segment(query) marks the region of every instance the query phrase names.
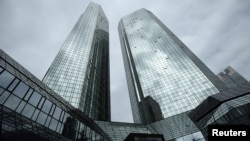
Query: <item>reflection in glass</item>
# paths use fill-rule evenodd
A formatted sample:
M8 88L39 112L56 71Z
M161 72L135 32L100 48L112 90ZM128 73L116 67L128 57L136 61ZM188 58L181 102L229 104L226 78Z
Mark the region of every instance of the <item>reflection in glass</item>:
M65 122L63 121L64 113L65 113L62 109L61 118L60 116L60 121Z
M36 109L32 117L33 120L37 120L36 119L40 111L37 109Z
M40 113L36 121L41 124L44 125L45 121L47 117L47 115L45 113L41 112Z
M5 101L5 106L13 110L15 110L17 106L21 100L15 96L14 95L10 95L10 96L6 102Z
M24 83L22 82L20 82L13 92L13 94L17 95L18 97L23 98L23 97L27 91L29 87Z
M27 102L22 101L21 102L18 107L17 106L16 112L20 113L23 109L26 103Z
M3 71L0 75L0 86L5 87L3 88L7 88L7 87L14 78L14 76L8 72L7 71Z
M30 96L33 91L33 89L29 89L29 90L26 95L24 99L25 99L27 102Z
M35 109L32 105L28 104L27 103L23 111L22 112L23 115L29 118L30 118L35 110Z
M4 89L0 87L0 96L4 90Z
M15 87L19 81L18 79L15 79L14 82L12 82L8 89L10 91L12 91Z
M17 63L14 67L13 70L17 76L13 77L12 75L6 76L6 74L11 74L0 68L0 109L0 117L4 115L2 119L2 132L7 139L8 140L33 140L31 139L40 140L69 140L61 135L64 128L64 123L62 123L63 119L69 130L69 131L64 130L69 134L67 136L74 140L78 132L78 127L80 123L85 121L90 121L89 127L95 122L80 113L74 112L69 112L71 110L75 110L71 105L56 95L56 93L44 85L37 79ZM3 139L2 133L0 139ZM0 49L0 53L2 56L2 52ZM37 92L33 90L40 90ZM65 112L67 110L70 114ZM51 116L47 115L50 114Z
M166 27L151 13L145 9L141 9L131 14L122 18L119 24L119 31L123 56L127 77L129 91L131 100L131 104L135 122L140 123L146 123L148 119L158 120L176 115L190 110L194 108L208 96L219 92L219 88L221 91L224 87L218 83L218 87L214 85L219 82L211 70L210 70L187 48L181 42L176 36L172 36L172 32ZM151 96L154 102L146 101L146 96ZM147 107L141 106L140 101L143 100L141 103L145 103L150 102ZM146 110L153 116L144 115ZM139 20L139 18L143 18L143 20ZM181 46L185 47L183 50Z
M59 133L60 133L60 130L62 125L59 121L56 131Z
M52 116L53 113L55 108L55 104L53 104L49 114L50 115Z
M38 108L41 108L45 100L45 98L43 96L38 106Z
M60 115L62 110L58 107L56 107L53 117L59 120Z
M0 104L3 104L6 99L7 99L10 94L8 91L4 91L2 95L0 97Z
M48 127L51 120L51 117L49 115L46 121L45 126Z
M33 105L33 106L37 106L38 103L41 97L41 95L35 91L34 91L33 95L32 93L30 100L29 98L29 103Z
M58 121L52 118L49 128L53 130L57 130L56 129L58 122Z
M75 27L67 38L65 43L57 55L43 79L43 82L53 89L56 93L60 95L67 101L90 117L96 120L101 120L110 121L110 101L108 100L110 95L109 86L109 44L108 21L104 13L99 6L92 6L96 4L91 4L92 9L89 7L85 14L81 15L81 16L77 22ZM98 87L98 90L94 89Z
M52 101L51 103L47 98L43 106L42 111L43 111L48 114L52 105Z

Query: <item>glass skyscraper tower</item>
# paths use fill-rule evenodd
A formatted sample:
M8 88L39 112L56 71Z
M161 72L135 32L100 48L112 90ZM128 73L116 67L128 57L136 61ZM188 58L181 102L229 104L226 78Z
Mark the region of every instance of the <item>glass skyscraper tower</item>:
M119 31L123 57L125 68L134 121L137 123L150 123L188 111L194 108L210 95L217 93L226 88L208 67L197 57L160 21L149 11L145 9L140 9L127 16L123 17L120 22L118 27Z
M81 15L76 24L67 38L43 79L43 82L46 84L61 96L75 107L82 111L91 118L95 120L99 120L110 121L110 91L109 68L109 36L108 21L101 7L101 6L91 2L88 6L84 13Z

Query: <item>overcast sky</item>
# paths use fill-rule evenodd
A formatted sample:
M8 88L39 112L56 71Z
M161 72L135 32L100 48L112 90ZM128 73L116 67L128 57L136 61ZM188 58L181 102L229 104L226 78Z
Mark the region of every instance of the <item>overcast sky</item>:
M145 8L151 11L191 49L216 75L219 72L229 65L231 66L248 80L250 80L250 0L92 0L96 3L101 5L109 21L110 37L111 99L112 121L133 122L122 58L117 28L120 18L133 12L141 8ZM79 17L85 10L90 1L86 0L42 0L38 1L34 0L0 0L0 48L22 65L41 80L55 57L61 46L73 27Z

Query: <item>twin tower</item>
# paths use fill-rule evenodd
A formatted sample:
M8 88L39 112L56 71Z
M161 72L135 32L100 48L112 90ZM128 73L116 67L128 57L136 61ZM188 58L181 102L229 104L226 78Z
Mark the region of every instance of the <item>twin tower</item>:
M149 11L145 9L140 9L125 17L120 20L118 28L124 63L134 121L137 123L149 124L193 109L209 96L220 92L225 88L211 70L198 58L158 19ZM79 109L91 118L95 120L104 121L110 121L111 117L110 105L110 101L109 40L109 24L108 20L100 6L94 3L90 3L86 10L80 17L76 24L67 38L42 81L75 107Z
M109 36L108 20L100 6L91 2L79 19L48 70L42 82L0 49L0 140L6 141L13 140L66 141L70 140L75 141L150 141L204 141L208 139L210 131L209 125L245 125L250 125L250 81L245 84L238 84L241 80L232 69L228 69L219 75L226 83L237 86L228 89L205 64L190 50L158 19L148 10L142 9L122 18L119 23L118 28L130 99L134 121L134 123L111 122L110 99L110 79ZM228 130L235 132L249 129L249 126L229 126Z

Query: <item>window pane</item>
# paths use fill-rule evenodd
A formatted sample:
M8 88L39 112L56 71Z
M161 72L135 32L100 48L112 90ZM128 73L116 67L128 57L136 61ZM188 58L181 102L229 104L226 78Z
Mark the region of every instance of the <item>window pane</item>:
M6 99L7 99L10 94L8 91L4 91L2 95L0 97L0 104L3 104Z
M43 103L45 99L43 96L38 106L39 110L41 108Z
M49 128L53 130L57 130L56 129L58 122L58 121L52 118Z
M18 97L23 98L23 97L27 91L29 87L24 83L22 82L21 81L15 89L13 93L18 96Z
M10 96L7 100L4 105L9 108L13 110L15 110L21 100L17 97L13 95L10 95Z
M62 110L58 107L56 107L53 117L59 120L60 115Z
M4 89L0 87L0 96L4 90Z
M60 121L63 121L63 117L65 112L63 110L60 118Z
M30 96L33 91L33 89L29 89L29 90L24 99L25 99L27 102Z
M30 100L29 98L29 103L36 107L38 104L41 97L41 95L35 91L34 90L33 95L32 93Z
M58 132L60 132L60 129L62 124L59 122L56 130Z
M14 76L8 72L6 71L5 71L1 73L0 76L0 86L5 87L3 88L7 88L7 87L11 82L14 78Z
M48 127L51 120L51 117L49 115L46 121L45 126Z
M51 103L50 101L46 99L46 100L43 106L42 111L43 111L48 114L52 105L52 101Z
M37 119L37 122L43 125L44 125L45 121L47 117L47 115L45 113L41 112L40 113Z
M18 79L15 79L14 82L12 82L8 89L10 91L12 91L15 87L19 81Z
M54 103L50 111L49 115L51 115L51 117L53 113L55 108L55 107Z
M21 102L18 106L16 110L16 112L20 113L22 111L25 106L26 102L22 101Z
M30 118L35 110L35 109L32 105L28 104L27 103L23 111L22 112L23 115L29 118Z
M36 120L37 117L40 111L41 110L36 109L32 117L32 120Z
M64 124L61 124L60 130L59 133L62 134L64 128Z

